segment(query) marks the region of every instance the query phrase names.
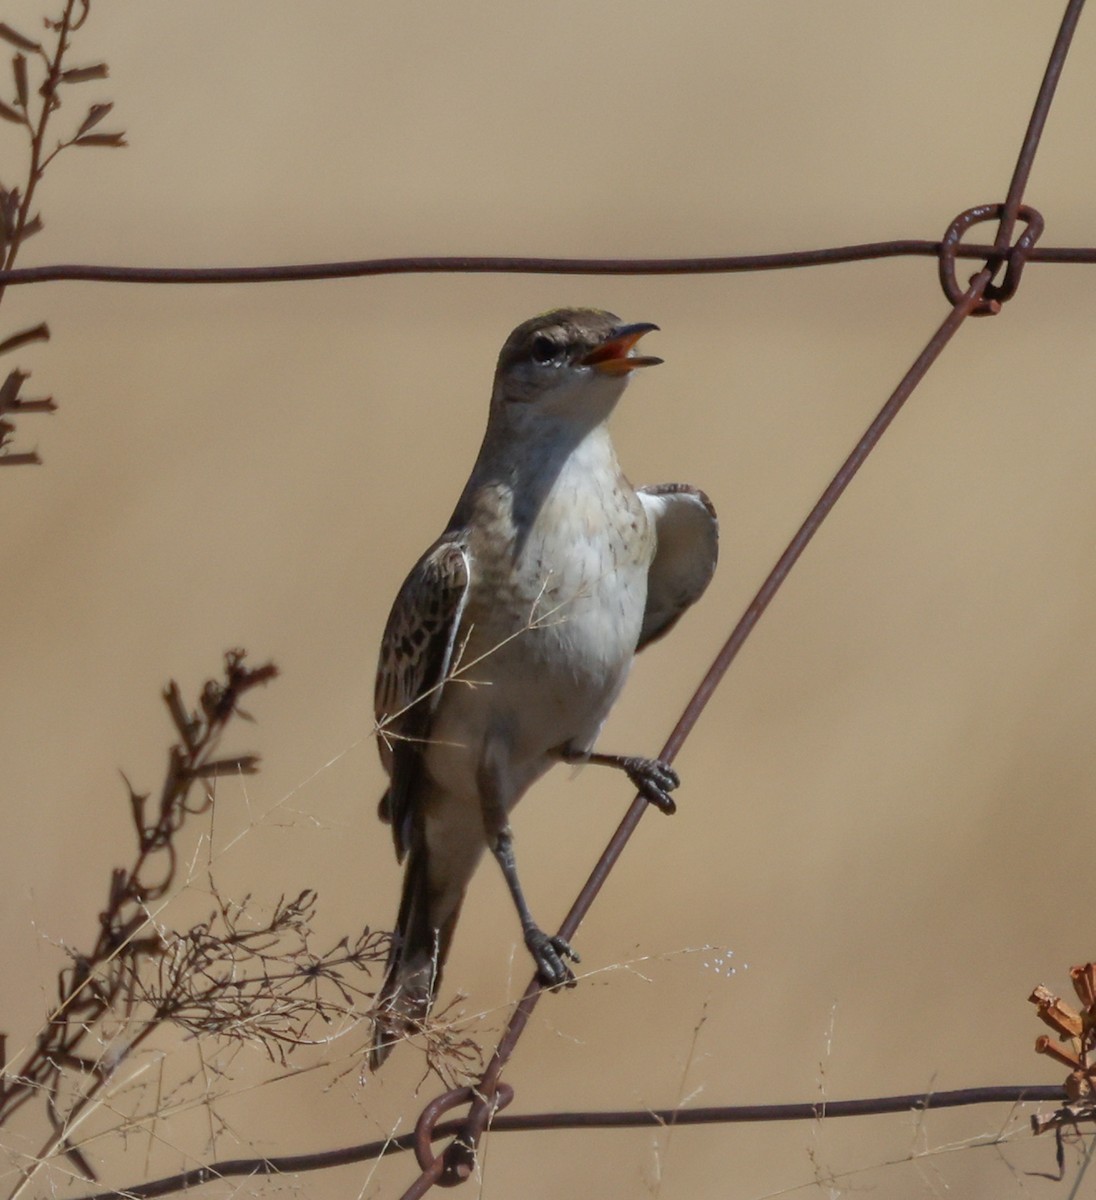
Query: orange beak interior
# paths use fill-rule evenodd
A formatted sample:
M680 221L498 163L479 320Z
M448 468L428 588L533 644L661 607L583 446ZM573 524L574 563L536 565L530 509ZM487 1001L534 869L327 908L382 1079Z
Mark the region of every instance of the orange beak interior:
M599 345L582 359L582 364L591 366L604 373L611 374L625 374L636 368L660 364L663 360L657 357L631 355L630 352L644 334L659 329L656 325L649 323L638 323L618 329L611 338Z

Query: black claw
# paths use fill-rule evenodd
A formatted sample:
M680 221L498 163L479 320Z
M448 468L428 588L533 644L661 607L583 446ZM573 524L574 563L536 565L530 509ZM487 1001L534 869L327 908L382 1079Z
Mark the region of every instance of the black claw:
M680 778L670 765L659 760L634 757L625 760L625 769L630 779L648 802L653 804L666 815L671 815L677 811L676 803L668 793L680 785Z
M564 960L569 958L576 963L580 961L580 956L563 937L549 936L536 927L526 931L525 942L536 963L541 982L548 988L575 987L577 982L573 972Z

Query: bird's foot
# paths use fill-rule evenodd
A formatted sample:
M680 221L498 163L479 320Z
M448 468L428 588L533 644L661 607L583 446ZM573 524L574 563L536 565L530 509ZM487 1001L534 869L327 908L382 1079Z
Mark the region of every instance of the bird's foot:
M577 982L574 974L564 959L569 959L576 963L580 961L580 956L563 937L549 936L534 925L525 930L525 942L536 964L541 983L547 988L574 987Z
M680 778L670 765L661 760L632 756L621 757L620 765L642 796L664 814L671 815L677 811L676 803L669 793L680 785Z

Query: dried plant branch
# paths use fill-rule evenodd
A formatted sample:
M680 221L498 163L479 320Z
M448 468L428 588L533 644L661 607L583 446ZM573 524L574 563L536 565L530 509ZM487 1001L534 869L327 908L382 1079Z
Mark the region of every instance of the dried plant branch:
M47 151L46 138L52 115L60 108L70 86L107 77L108 69L105 63L73 67L64 66L73 34L87 20L91 0L67 0L59 17L45 20L46 33L53 35L49 48L4 23L0 23L0 39L17 50L12 60L12 100L0 100L0 120L20 126L26 134L28 151L26 171L22 186L9 187L0 179L0 264L6 270L12 269L23 243L44 227L40 215L31 213L35 193L49 163L62 151L72 146L125 146L124 133L91 132L111 110L112 103L93 103L74 132ZM20 400L19 391L28 374L15 368L0 387L0 467L41 462L36 452L6 453L15 426L3 414L55 411L52 399ZM0 355L49 336L48 326L44 322L0 340ZM6 286L0 281L0 302Z
M316 909L317 893L309 888L290 901L281 896L268 920L256 926L248 917L249 895L238 903L224 900L213 888L217 908L210 918L182 934L161 933L162 952L157 956L155 974L134 976L133 999L148 1006L157 1021L169 1021L195 1035L259 1042L272 1058L285 1066L290 1049L319 1041L312 1026L356 1021L357 1008L366 1006L371 997L354 978L353 972L366 972L385 955L389 935L365 929L352 941L346 936L320 955L311 950L311 923Z
M54 1132L13 1195L17 1195L46 1157L62 1149L85 1175L91 1169L67 1139L75 1121L122 1063L160 1024L186 1012L188 1003L204 1002L208 1010L225 989L218 985L217 960L209 957L213 935L211 922L179 940L154 926L148 905L164 897L176 878L177 836L188 816L206 811L213 801L212 781L220 775L255 773L258 757L215 758L219 738L235 716L246 716L238 702L247 692L277 676L274 664L246 668L242 649L226 653L223 680L206 682L194 711L188 710L174 681L165 689L164 698L179 737L169 750L167 772L155 807L149 812L149 795L136 792L126 781L138 850L130 867L114 869L95 944L89 952L68 951L73 963L58 974L58 1002L22 1063L5 1065L0 1087L0 1126L33 1098L43 1098ZM292 905L280 904L271 923L250 938L239 935L238 922L224 922L230 936L253 950L263 937L274 938L289 928L299 933L311 912L303 897ZM360 949L356 945L309 962L316 975L331 982ZM180 943L206 948L206 983L181 982L182 969L199 961L179 952ZM151 1005L141 1021L125 1020L118 1035L104 1039L104 1021L120 1013L130 1018L140 1000ZM148 962L156 962L166 990L144 982L141 973ZM222 921L229 910L222 902Z
M1090 962L1070 968L1070 977L1081 1005L1079 1013L1042 985L1037 986L1028 999L1036 1006L1038 1018L1057 1034L1057 1041L1046 1035L1038 1037L1035 1044L1036 1052L1048 1056L1069 1070L1064 1085L1067 1102L1052 1113L1032 1117L1032 1129L1037 1134L1053 1129L1075 1128L1096 1122L1096 963Z

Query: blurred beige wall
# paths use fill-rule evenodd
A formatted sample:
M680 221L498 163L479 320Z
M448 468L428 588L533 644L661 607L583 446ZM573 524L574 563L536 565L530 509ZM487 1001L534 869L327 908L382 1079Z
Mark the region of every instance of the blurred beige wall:
M698 678L811 503L946 311L931 260L897 260L794 272L644 279L442 276L218 288L51 284L8 292L0 334L47 318L54 337L15 356L61 411L20 421L16 448L38 447L46 465L0 473L3 578L4 920L0 1023L14 1054L48 1012L63 947L90 944L111 869L132 855L121 768L140 790L156 787L171 734L158 691L173 676L190 697L234 644L283 668L225 750L262 752L262 775L220 790L212 835L220 891L261 903L318 886L321 940L393 921L400 876L374 806L383 784L369 730L375 649L395 587L446 519L478 446L497 347L519 319L565 302L658 322L664 366L632 387L614 422L621 459L636 482L679 478L705 486L721 513L724 554L716 584L675 635L643 657L602 739L605 747L655 753ZM1038 1028L1026 994L1095 954L1087 836L1096 768L1095 268L1032 265L1000 317L968 323L887 435L767 614L683 752L679 815L647 817L577 939L589 980L542 1003L508 1072L520 1110L794 1101L1060 1079L1064 1073L1030 1053ZM66 151L38 194L46 225L20 263L253 264L416 254L681 255L775 251L896 237L938 237L958 210L1002 197L1060 14L1060 4L788 0L781 4L397 4L98 0L72 58L112 66L59 116L109 98L129 149ZM1053 1170L1053 1147L1023 1134L1026 1115L993 1108L845 1123L493 1137L475 1195L739 1198L872 1187L888 1197L1058 1195L1030 1170ZM125 1185L216 1157L306 1152L406 1131L437 1088L412 1048L362 1082L363 1024L298 1059L312 1069L275 1082L261 1053L202 1048L221 1080L214 1118L192 1105L171 1119L116 1132L140 1093L124 1089L86 1125L105 1183ZM558 923L631 796L619 779L557 770L519 808L515 825L526 888L544 924ZM1046 244L1096 245L1096 16L1083 18L1027 195L1047 218ZM496 870L476 878L445 985L496 1027L530 973ZM410 1156L292 1180L300 1196L398 1196L415 1173ZM159 917L182 927L209 908L202 856L193 882ZM29 1120L4 1135L1 1177L8 1181L45 1132ZM19 131L1 126L0 180L20 179ZM40 1174L38 1195L82 1192L63 1160ZM35 32L43 5L6 0L3 21ZM973 1144L1003 1127L1018 1134L996 1150ZM248 1181L247 1195L273 1195L287 1183Z

